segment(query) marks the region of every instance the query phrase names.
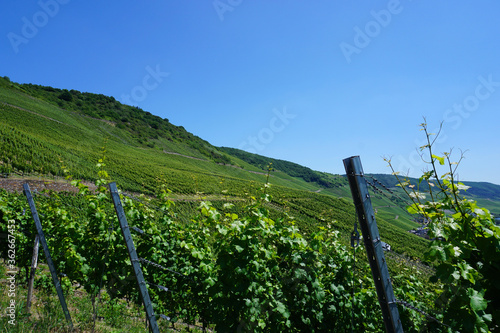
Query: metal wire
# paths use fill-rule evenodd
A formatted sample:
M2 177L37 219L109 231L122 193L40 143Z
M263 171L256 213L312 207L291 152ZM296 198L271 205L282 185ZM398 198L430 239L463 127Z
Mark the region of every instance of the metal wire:
M162 291L168 292L169 290L168 288L163 286L159 285L146 281L147 284L150 285L151 285L156 287Z
M411 204L406 198L402 197L395 193L384 185L382 183L372 176L369 177L375 182L373 183L372 183L367 180L367 184L371 186L374 190L383 195L388 199L393 202L392 197L390 197L375 185L374 183L380 184L384 190L385 190L398 199L402 200L406 205L410 206ZM396 206L400 208L406 213L408 213L405 209L396 204Z
M162 319L166 319L164 320L170 321L171 319L171 318L163 314L159 314L159 317Z
M387 187L382 183L372 176L371 179L372 177L373 181L377 183L390 193L393 194L395 193Z
M165 267L161 265L143 258L138 258L138 261L140 261L152 266L159 268L184 277L188 277L188 276Z
M437 323L446 327L451 328L449 325L443 323L434 317L430 315L424 311L409 303L403 300L400 300L396 299L395 302L404 306L405 307L415 311L421 314L426 317L426 318L436 322Z
M370 181L366 180L366 183L372 187L372 189L381 194L384 194L383 191L378 188L372 183Z

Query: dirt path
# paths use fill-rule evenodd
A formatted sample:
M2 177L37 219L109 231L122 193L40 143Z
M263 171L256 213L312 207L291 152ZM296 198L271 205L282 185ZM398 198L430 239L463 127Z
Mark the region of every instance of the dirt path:
M248 170L246 170L240 167L234 165L218 163L220 165L228 167L232 167L243 171L255 174L263 175L267 175L267 173L265 172L260 172ZM197 160L208 162L211 160L199 158L182 154L173 152L168 152L170 151L163 150L164 153L167 154L175 155L184 157L192 159ZM269 175L272 176L274 175Z
M28 183L32 192L37 192L36 191L40 192L46 189L49 190L53 190L59 192L65 192L78 193L78 188L72 185L67 181L62 179L52 180L37 179L33 178L0 178L0 187L10 192L14 192L21 193L23 190L23 184ZM216 201L241 201L246 200L238 197L219 195L221 194L194 194L190 195L182 194L173 194L170 200L184 202ZM83 181L83 183L88 186L91 191L95 191L96 187L93 183ZM134 198L140 198L140 193L135 193L125 192L125 194Z
M208 162L210 160L195 157L181 154L180 153L165 151L167 150L163 150L164 153L167 154L175 155L184 157L192 159L197 160Z
M63 124L62 122L52 118L38 113L24 108L7 103L3 102L0 102L4 105L11 107L27 112L31 113L36 115L50 120L58 123Z
M64 180L49 180L45 179L25 178L27 179L19 178L0 178L0 187L10 192L17 192L19 193L23 191L23 184L28 183L32 191L36 191L40 192L45 189L63 192L63 191L77 193L79 189L68 182ZM96 188L94 184L87 182L82 182L86 185L92 190Z

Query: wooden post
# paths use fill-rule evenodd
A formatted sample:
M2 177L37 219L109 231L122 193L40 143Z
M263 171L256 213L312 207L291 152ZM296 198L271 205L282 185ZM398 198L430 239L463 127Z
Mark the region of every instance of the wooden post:
M385 326L387 333L399 333L403 332L396 301L383 251L378 229L373 211L371 201L359 156L354 156L343 160L358 217L368 258L376 288L379 302L382 312Z
M33 292L33 287L38 258L39 246L39 235L36 235L34 243L34 244L31 267L30 272L30 276L28 285L27 306L27 312L30 313L31 301L32 296Z
M28 184L26 182L23 186L24 190L24 193L27 198L29 205L35 224L38 233L39 239L45 254L54 285L56 289L65 317L69 324L72 331L73 325L71 318L63 293L57 274L54 264L51 257L50 253L43 231L33 198Z
M140 291L140 294L142 298L146 313L146 317L151 329L153 333L159 333L159 330L153 310L152 304L139 262L139 261L126 218L126 217L115 182L109 184L111 194L120 225L126 244L130 258Z

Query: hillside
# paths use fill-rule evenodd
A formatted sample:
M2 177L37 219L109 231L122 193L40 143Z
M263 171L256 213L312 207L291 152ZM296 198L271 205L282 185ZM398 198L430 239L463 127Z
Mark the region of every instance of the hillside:
M333 188L345 186L348 184L345 178L338 175L334 175L317 171L311 169L292 162L270 158L255 154L250 153L239 149L224 147L220 147L219 149L248 163L265 171L270 164L274 170L283 172L293 177L296 177L310 183L315 183L319 186L326 188Z
M125 105L108 96L30 84L16 84L5 78L0 78L0 144L1 150L0 173L47 177L62 176L67 169L73 177L93 181L97 178L96 161L102 157L106 157L106 167L112 179L125 190L137 193L155 194L160 181L173 192L172 197L181 200L199 200L206 196L212 201L233 199L237 200L256 193L265 183L268 166L272 165L270 181L272 185L273 207L277 215L287 211L295 216L304 230L312 231L329 220L337 220L336 227L343 232L346 243L354 221L350 190L345 177L317 171L291 162L266 157L227 147L215 147L206 141L188 132L184 128L136 107ZM419 226L404 208L406 204L393 176L376 174L376 179L386 186L395 190L394 194L373 192L372 199L380 227L389 243L402 245L395 251L418 256L422 253L423 241L406 232ZM471 188L467 193L495 214L500 215L500 186L491 184L466 182Z
M316 171L292 162L267 157L251 153L241 150L233 148L219 147L220 150L240 159L264 171L266 170L268 165L272 165L273 170L285 173L291 176L299 178L309 183L316 184L320 189L316 190L322 193L349 199L351 194L345 175L335 175L323 172ZM383 219L406 230L410 230L419 227L413 221L413 217L407 213L405 208L409 202L403 199L405 195L401 188L397 186L397 179L393 175L383 174L373 174L367 173L369 177L374 178L383 185L378 187L382 190L384 186L394 192L394 194L390 194L386 190L384 195L377 191L373 193L372 199L374 207L379 211ZM496 216L500 216L500 186L491 183L483 182L475 182L465 181L464 184L471 187L464 193L469 199L477 200L480 205L487 208ZM412 184L418 184L418 179L409 177ZM421 190L425 192L428 188L427 184L422 184ZM378 185L376 181L370 180L374 185Z
M228 200L238 201L258 193L265 183L267 166L272 163L273 170L269 180L272 186L269 192L273 198L270 206L272 214L277 217L286 213L294 217L302 230L310 232L334 220L334 227L341 231L343 240L348 243L354 220L353 208L347 183L343 177L315 171L293 163L264 157L229 148L218 148L188 132L183 128L135 107L124 105L112 98L101 95L29 84L18 84L0 77L0 173L39 176L44 178L63 175L66 169L75 178L93 181L97 176L96 162L105 156L106 169L112 180L117 182L121 189L136 193L155 194L160 183L166 185L172 192L172 198L183 201L178 203L179 214L187 219L195 207L188 202L207 197L217 206ZM382 236L399 253L419 258L426 246L425 241L407 232L418 226L402 208L397 199L374 193L373 201L378 213L378 221Z
M82 93L75 90L58 89L30 84L25 84L16 86L22 91L33 97L57 106L67 111L73 111L85 116L107 122L110 125L126 131L135 139L138 144L145 147L154 148L162 140L169 148L168 142L174 143L173 148L177 142L185 145L205 157L220 163L229 163L230 161L226 155L220 153L206 141L188 132L181 126L176 126L170 123L168 119L163 119L139 108L125 105L117 101L112 97L105 96L101 94Z
M227 147L217 147L177 126L146 111L119 103L111 97L29 84L18 84L0 77L0 221L17 221L23 231L18 246L26 268L30 260L34 233L30 215L22 213L27 201L19 192L22 183L29 182L36 194L60 271L81 285L89 281L88 272L96 280L85 287L90 294L101 277L112 238L116 260L109 263L108 272L126 271L122 239L112 225L114 210L105 189L92 184L98 179L104 183L114 181L127 195L124 199L132 230L140 234L134 239L140 252L152 255L162 265L175 268L177 273L198 280L193 289L192 283L171 274L158 275L144 267L148 277L177 290L163 297L150 288L160 311L167 311L189 323L199 322L200 318L209 318L213 324L230 315L219 315L236 304L250 304L227 288L235 281L243 281L234 289L246 291L263 276L258 270L264 269L275 281L291 313L301 313L303 307L296 308L296 287L282 282L291 278L317 289L317 300L304 291L304 296L315 306L323 299L338 304L338 292L345 297L353 284L354 273L358 276L367 300L357 304L366 311L366 302L373 305L372 317L377 321L375 294L365 256L358 257L349 245L356 218L349 188L345 176L316 171L298 164L253 154ZM404 294L409 281L416 281L415 294L421 296L434 269L421 261L430 241L407 232L420 226L405 209L407 201L392 175L366 174L371 186L371 200L382 240L392 247L386 258L396 291ZM500 185L466 182L472 188L467 193L495 213L500 211ZM76 189L63 177L68 174L83 181L81 187L91 186L83 195L73 195ZM111 293L115 291L113 284L128 280L124 275L105 281ZM325 306L323 312L349 319L342 311ZM214 313L207 311L218 301L227 302ZM174 302L184 304L175 311L169 302ZM53 190L49 195L38 195L42 189ZM130 292L134 292L135 284L127 283ZM198 311L191 314L182 311L188 308ZM65 258L71 252L77 260ZM126 295L118 293L111 296L120 298ZM406 318L407 326L416 322ZM331 330L331 324L325 324L326 331ZM428 292L425 297L434 297L433 292ZM262 285L270 286L266 277ZM2 231L8 230L3 222Z

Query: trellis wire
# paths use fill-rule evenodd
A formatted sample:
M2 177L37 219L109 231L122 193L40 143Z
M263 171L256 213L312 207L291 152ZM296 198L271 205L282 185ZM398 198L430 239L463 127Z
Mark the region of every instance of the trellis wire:
M395 193L387 187L382 183L375 178L376 177L371 176L371 177L374 181L375 182L377 183L390 193L393 194Z
M148 281L145 282L149 285L151 285L157 287L159 290L167 292L171 291L166 287L152 283Z
M388 199L392 201L391 197L390 197L383 191L374 184L376 183L380 185L378 186L382 186L383 189L388 192L392 195L401 200L405 202L408 206L412 204L405 198L398 195L384 185L379 181L372 176L366 176L369 177L373 180L373 183L369 181L366 179L367 184L374 190L383 195ZM407 211L398 205L396 206L399 207L406 213L407 213Z
M436 318L430 315L424 311L409 303L403 300L400 300L396 299L395 302L404 306L405 307L415 311L421 314L427 318L437 323L446 327L450 328L452 327L448 325L443 323Z
M372 183L366 179L366 183L372 187L372 189L381 194L384 194L383 191L378 188Z
M146 259L140 257L136 260L142 262L143 262L147 264L170 272L181 276L184 277L188 277L188 276L165 267L161 265Z
M372 176L370 176L373 180L376 184L377 183L388 192L397 198L403 201L409 206L411 205L411 202L408 201L406 197L402 197L393 191L391 190L378 180ZM390 199L391 198L386 195L386 197ZM403 209L405 212L407 211Z

